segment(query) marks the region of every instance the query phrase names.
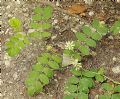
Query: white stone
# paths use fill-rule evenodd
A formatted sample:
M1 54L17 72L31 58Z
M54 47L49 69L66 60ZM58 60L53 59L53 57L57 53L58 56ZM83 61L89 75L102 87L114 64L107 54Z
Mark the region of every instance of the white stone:
M117 0L118 3L120 3L120 0Z
M116 61L118 59L115 57L113 57L113 61Z
M71 32L72 31L75 33L78 31L73 28L71 28Z
M28 32L29 33L35 32L35 29L29 29Z
M7 68L8 67L10 66L10 60L5 60L5 64Z
M10 5L9 5L5 8L10 9Z
M2 97L3 96L0 92L0 97Z
M69 19L69 16L65 15L64 19L67 20Z
M1 86L3 82L0 78L0 84Z
M94 14L93 10L92 12L91 10L88 14L91 16L95 15Z
M92 5L90 4L92 4L94 0L84 0L86 4Z
M63 54L63 57L62 66L67 66L73 63L74 59L69 56L65 54Z
M117 67L113 67L112 70L113 72L117 74L120 73L120 66L115 66Z
M14 80L16 80L18 77L18 75L16 71L13 75Z

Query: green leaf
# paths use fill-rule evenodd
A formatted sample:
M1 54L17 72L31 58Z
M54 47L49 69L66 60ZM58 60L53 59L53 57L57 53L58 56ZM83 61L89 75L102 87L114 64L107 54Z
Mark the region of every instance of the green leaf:
M68 83L74 84L78 84L79 83L79 79L77 77L73 76L68 79Z
M100 23L98 19L94 19L92 23L92 26L96 29L98 29L100 27Z
M66 86L66 90L71 93L78 91L77 90L77 85L74 85L70 84Z
M73 51L71 50L69 50L65 49L64 52L64 54L68 55L72 55Z
M40 24L39 23L31 22L30 25L31 28L36 29L41 29L42 28Z
M120 94L112 94L112 95L111 99L120 99Z
M53 61L49 61L48 64L52 69L59 69L59 65L55 62Z
M35 81L32 86L28 87L27 90L28 95L33 96L33 95L39 93L37 92L42 92L43 88L42 84L40 82L36 81Z
M86 39L86 41L85 41L88 46L92 47L96 47L96 42L94 40L90 39Z
M98 72L99 74L104 75L105 72L104 67L101 67Z
M10 48L6 50L9 56L13 57L17 55L20 51L19 47L15 46L17 47L11 48Z
M40 64L35 64L33 67L34 72L35 71L42 72L43 70L43 66Z
M119 33L120 29L120 20L116 21L113 25L110 30L114 33L112 34L115 35Z
M81 94L78 94L78 98L76 99L88 99L88 94L83 93L79 93Z
M24 48L25 46L24 42L19 40L17 43L17 44L19 47L20 48Z
M67 95L63 96L63 99L74 99L74 96L70 95Z
M51 18L53 10L52 7L48 6L43 9L44 10L43 19L48 20L50 18Z
M30 71L28 77L29 78L33 78L37 80L38 80L39 72L34 71Z
M85 86L89 88L92 88L94 85L94 83L92 79L90 78L82 78L81 80L80 78L79 85L81 86Z
M89 89L88 86L84 85L80 85L79 88L79 92L89 93Z
M102 37L99 33L95 32L91 35L92 40L93 39L96 40L100 40Z
M79 41L85 41L87 38L85 34L78 32L74 34L76 35L76 36Z
M81 45L79 48L79 49L83 55L89 55L90 54L90 50L89 47Z
M90 25L89 27L87 26L83 26L83 29L82 29L85 34L89 36L93 35L92 34L92 30L91 32Z
M63 62L62 61L61 57L56 55L52 55L52 57L51 57L55 62L59 63Z
M73 75L77 76L81 76L82 74L82 72L78 70L75 69L77 68L72 68L71 71L73 74Z
M99 99L111 99L111 95L109 94L105 94L103 95L99 95Z
M47 67L46 66L43 70L43 71L47 76L47 77L51 78L54 74L52 70Z
M9 25L15 29L15 30L19 31L21 27L22 23L21 22L18 18L14 18L14 17L9 20Z
M42 53L41 56L47 59L50 59L51 58L51 54L49 53Z
M108 91L112 91L113 89L112 85L111 85L107 83L103 83L101 87L103 87L101 88Z
M41 32L33 32L29 34L29 37L34 38L42 38L42 36Z
M51 24L47 23L39 24L40 23L31 22L30 27L31 25L31 28L35 29L39 29L43 30L51 28Z
M100 82L103 82L105 79L102 75L98 74L96 74L95 77L96 80Z
M40 74L39 77L40 81L45 85L49 83L49 79L46 75L42 74Z
M35 14L42 14L43 12L43 8L39 7L35 7L33 11L34 11Z
M38 63L43 64L47 64L48 62L48 61L47 57L43 56L44 57L38 57L37 59Z
M28 87L33 85L33 83L35 80L35 78L27 78L25 81L25 85Z
M51 33L49 32L42 32L41 34L43 38L50 37L51 35Z
M71 56L75 59L79 59L77 60L81 61L81 54L76 51L75 50Z
M89 77L95 77L96 74L94 72L87 70L86 69L83 73L84 76Z
M33 96L35 94L35 90L34 86L30 86L32 87L28 87L27 92L29 96Z
M26 44L30 44L30 42L28 38L26 37L24 37L23 42Z
M42 29L45 30L43 29L48 29L52 27L50 23L43 23L41 26Z
M108 28L103 25L105 24L101 25L102 26L98 28L97 31L102 35L106 35L108 32Z
M33 15L32 18L33 21L38 21L42 20L42 16L39 14L35 14L37 15Z
M120 92L120 85L116 86L115 85L114 91L116 92Z

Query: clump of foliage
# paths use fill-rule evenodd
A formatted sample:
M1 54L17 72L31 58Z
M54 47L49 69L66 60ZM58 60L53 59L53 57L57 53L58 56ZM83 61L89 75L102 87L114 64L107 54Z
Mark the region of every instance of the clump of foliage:
M7 46L6 50L9 56L13 56L12 57L17 55L22 49L26 47L26 45L28 45L30 43L28 38L27 38L26 34L23 34L22 31L22 25L21 21L17 18L13 18L9 20L9 24L14 30L15 34L12 36L10 38L6 43L6 48Z
M113 25L110 30L114 35L116 35L120 33L120 20L116 21Z
M73 76L69 78L65 86L65 95L62 99L88 99L88 94L89 96L90 89L95 87L95 81L100 82L102 86L102 89L106 91L106 93L102 95L98 95L100 99L119 99L120 95L119 96L120 91L120 87L119 85L115 86L110 86L112 85L108 84L106 79L109 79L104 75L104 71L102 67L98 70L84 70L81 65L81 60L83 56L90 55L91 53L91 48L95 48L97 44L97 42L101 40L103 36L104 36L109 33L113 33L114 36L120 32L120 21L116 21L110 29L106 24L100 22L100 21L96 19L90 24L92 25L87 25L83 26L82 31L80 32L75 33L76 37L76 41L68 41L66 47L64 51L64 55L65 53L77 61L74 63L74 67L70 70L73 74ZM34 32L32 32L27 35L23 33L22 23L19 19L15 18L13 18L9 20L9 25L14 29L12 30L16 33L14 35L10 37L9 41L6 42L6 50L9 56L16 56L22 49L26 47L26 45L30 44L30 39L28 38L37 39L35 38L40 39L47 38L51 37L51 33L48 31L51 27L51 25L49 19L51 18L52 14L52 8L49 6L47 6L43 8L37 7L33 10L34 14L32 17L31 23L29 24L30 28L34 30ZM26 88L27 86L27 91L30 96L40 93L38 92L42 92L45 85L49 84L50 79L54 76L54 71L59 69L61 68L60 66L62 62L61 56L54 53L46 52L47 53L43 53L37 58L37 62L36 64L32 66L32 70L29 73L27 78L25 82ZM118 84L119 83L112 81L116 84ZM110 94L109 91L113 91Z
M75 68L72 68L71 71L73 74L73 76L68 79L65 85L65 92L64 92L65 94L63 98L64 99L89 99L88 97L90 92L90 88L91 89L95 87L95 82L97 82L101 83L101 87L103 90L104 91L105 91L103 95L100 94L99 97L99 99L119 99L120 95L120 85L117 85L113 86L108 83L107 84L107 80L105 76L104 75L104 70L105 69L101 68L98 70L95 69L91 70L86 70L81 68L80 70L76 70Z
M95 48L97 44L96 43L102 39L102 37L108 33L108 29L106 25L104 23L100 23L99 20L95 19L95 21L94 19L90 26L85 25L84 27L83 25L82 32L79 32L75 33L77 39L78 40L74 41L75 46L73 50L65 50L64 53L69 55L72 56L74 57L72 58L76 58L81 59L81 57L86 55L90 55L90 48L93 47Z
M39 7L36 7L34 10L34 15L32 16L32 20L30 24L30 28L35 29L35 31L31 33L28 34L30 35L27 35L21 31L23 30L22 27L22 21L21 23L20 19L16 18L12 18L9 20L9 24L14 30L15 34L11 37L10 38L6 43L6 48L7 46L6 50L9 56L13 56L11 57L18 55L22 49L26 47L26 45L30 44L30 42L29 38L31 38L36 39L34 38L40 39L47 38L51 36L51 33L46 31L50 28L51 28L51 23L50 25L49 19L51 18L52 14L52 8L49 6L43 8Z
M43 87L48 84L49 84L49 79L53 77L54 73L54 69L55 70L60 68L60 64L62 60L60 56L58 55L47 53L42 53L40 57L37 58L37 63L34 65L33 66L31 71L29 72L28 77L25 82L27 89L29 95L32 96L38 93L43 91Z
M47 31L46 30L50 28L51 28L51 23L50 25L49 19L51 18L52 14L52 8L49 6L47 6L43 8L39 7L35 7L33 11L34 11L34 15L32 16L32 20L30 24L30 26L31 28L37 30L33 32L28 35L33 38L37 38L42 39L40 38L50 37L51 35L51 33Z

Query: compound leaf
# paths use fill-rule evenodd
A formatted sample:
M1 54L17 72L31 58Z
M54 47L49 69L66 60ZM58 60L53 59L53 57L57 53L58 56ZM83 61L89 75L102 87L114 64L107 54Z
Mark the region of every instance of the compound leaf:
M89 55L90 54L90 50L88 46L84 46L82 44L79 48L79 49L83 55Z

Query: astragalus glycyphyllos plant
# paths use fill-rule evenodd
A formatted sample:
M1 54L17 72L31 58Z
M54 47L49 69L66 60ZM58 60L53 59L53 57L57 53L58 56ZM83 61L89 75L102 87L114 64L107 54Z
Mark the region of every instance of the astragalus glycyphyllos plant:
M89 94L91 89L96 87L96 82L100 84L101 85L100 89L103 90L104 93L102 94L98 94L99 99L119 99L120 95L120 83L113 82L113 85L111 85L111 84L107 82L107 78L104 74L105 72L104 68L103 68L96 69L86 70L81 67L78 71L75 67L71 69L71 71L73 74L73 76L69 77L70 78L66 81L64 90L64 95L63 99L89 99Z
M75 33L76 37L76 40L71 42L69 40L66 44L65 48L64 53L69 55L70 56L71 56L76 59L80 59L78 60L81 61L81 57L88 55L92 54L91 53L91 48L96 48L97 42L101 40L104 36L111 33L111 35L119 35L120 31L120 22L119 20L114 23L111 27L110 29L104 22L100 22L99 20L95 19L94 19L92 23L90 24L92 25L85 25L82 27L82 31L81 32L77 32Z
M9 25L13 28L13 32L14 32L13 36L10 37L8 41L6 41L5 46L6 46L6 50L9 56L13 57L20 53L21 50L26 47L26 45L30 44L30 42L28 38L25 33L22 32L23 28L22 27L22 23L20 19L14 17L9 20Z
M89 90L95 86L94 82L96 81L103 84L102 87L104 89L108 89L113 90L113 86L112 88L108 83L103 83L107 81L108 78L108 80L112 80L104 75L104 70L105 69L101 68L97 71L98 70L87 70L83 69L81 64L81 60L83 56L90 55L90 50L92 47L95 48L97 44L97 42L101 40L106 34L111 33L113 34L111 35L119 35L120 29L120 21L116 21L111 28L108 28L102 21L102 24L99 20L95 19L91 24L90 26L87 25L83 26L82 31L83 32L79 32L75 33L77 40L74 41L75 46L74 46L71 47L71 45L74 45L69 43L70 47L67 46L66 47L64 51L64 54L66 54L73 58L74 60L75 61L71 64L74 66L71 70L71 71L73 74L73 76L68 79L65 85L65 94L63 98L64 99L88 99L89 94ZM118 92L117 95L114 91L113 93L109 94L106 93L102 95L99 95L99 98L102 99L119 99L120 96ZM113 83L118 85L120 83L113 80L112 81ZM119 86L117 88L120 92Z
M49 20L51 18L52 14L52 8L49 6L47 6L43 8L39 7L35 7L33 11L34 13L33 17L32 15L32 20L30 24L31 29L35 29L36 30L28 35L34 39L37 38L42 39L43 38L47 38L51 36L51 33L47 31L47 30L51 28L52 25L51 24Z
M50 79L49 81L49 79L53 77L54 73L54 71L60 68L60 63L61 65L62 60L61 56L53 54L47 53L42 53L41 56L40 55L37 59L37 63L34 65L33 65L32 69L29 73L27 78L25 82L27 89L28 94L31 96L32 96L36 94L38 94L38 93L43 91L43 87L48 84L49 84Z
M70 56L73 60L74 61L70 62L73 66L70 71L73 73L73 76L69 78L67 84L66 82L65 90L65 94L64 99L88 99L89 91L89 90L95 86L94 81L94 80L99 82L103 84L102 88L108 91L110 88L110 90L114 90L114 92L120 92L119 87L120 89L119 85L115 87L112 89L109 84L103 83L109 78L104 75L103 69L99 69L98 71L88 70L83 69L81 62L81 61L83 57L91 54L91 48L95 48L97 44L97 42L101 40L105 35L109 33L113 33L113 35L119 35L120 31L120 22L119 20L115 22L111 28L110 28L105 24L100 22L100 21L96 19L90 24L92 25L87 25L83 26L82 31L80 32L75 33L76 37L76 40L66 42L65 49L63 55L66 54ZM9 20L9 24L13 29L14 33L6 43L6 50L9 56L16 56L21 50L27 46L30 42L29 38L36 39L47 40L44 38L48 38L51 37L51 33L49 31L50 27L51 29L51 24L49 20L52 16L52 8L49 6L47 6L43 8L37 7L33 10L34 14L31 21L30 26L31 29L34 29L34 32L32 32L27 35L23 32L22 23L18 18L13 18ZM55 70L61 69L62 57L63 56L56 53L49 52L53 49L52 48L51 46L46 45L47 47L47 53L46 51L41 54L37 59L37 63L32 66L32 68L28 74L26 81L25 79L25 83L27 90L27 91L30 96L35 96L33 95L40 93L38 92L42 92L44 87L49 84L50 80L53 76ZM116 99L120 96L118 95L120 94L114 93L109 97L112 97L112 99ZM105 94L106 95L99 95L100 99L105 99L106 96L109 96ZM115 84L119 84L119 83L112 80Z

